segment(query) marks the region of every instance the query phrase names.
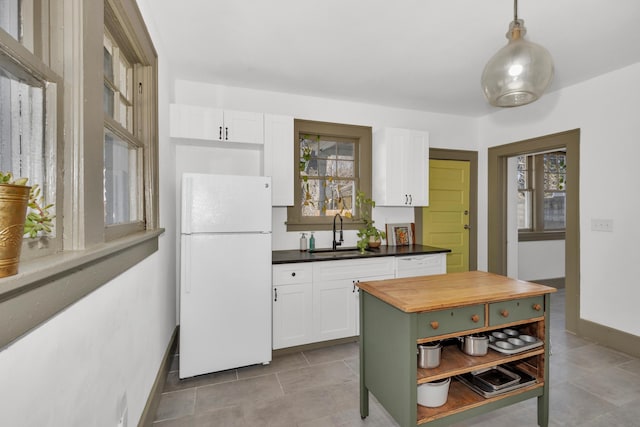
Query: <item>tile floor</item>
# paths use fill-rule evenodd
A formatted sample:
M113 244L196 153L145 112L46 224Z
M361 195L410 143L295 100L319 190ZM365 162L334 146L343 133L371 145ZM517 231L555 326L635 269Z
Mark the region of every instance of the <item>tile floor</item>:
M154 422L153 427L211 426L230 427L258 426L325 427L344 427L359 426L392 427L398 425L374 399L370 400L370 415L362 421L359 414L358 349L356 342L276 357L269 366L254 366L206 375L179 381L177 371L179 355L175 355ZM551 327L550 390L550 426L613 427L640 425L640 359L623 354L576 337L564 331L564 290L552 295ZM536 426L536 398L470 419L454 426L520 427Z

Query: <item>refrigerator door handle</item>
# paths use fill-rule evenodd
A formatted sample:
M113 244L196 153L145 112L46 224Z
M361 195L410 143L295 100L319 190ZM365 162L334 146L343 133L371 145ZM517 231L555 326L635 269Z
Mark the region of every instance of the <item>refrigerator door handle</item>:
M191 247L190 242L188 237L183 237L181 255L182 259L181 278L181 286L184 290L184 294L191 294L191 268L187 267L185 264L190 262L191 258Z
M181 232L184 234L191 234L191 229L192 207L190 202L189 202L192 198L192 178L186 175L183 180L182 193L182 228Z

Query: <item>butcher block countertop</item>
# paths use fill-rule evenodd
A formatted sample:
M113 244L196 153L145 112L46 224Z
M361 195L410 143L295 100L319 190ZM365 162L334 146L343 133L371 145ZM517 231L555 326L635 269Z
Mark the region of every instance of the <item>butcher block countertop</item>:
M472 271L473 272L452 273L448 274L395 279L358 283L359 288L404 312L410 313L437 310L452 307L486 303L488 301L494 302L541 295L556 292L555 288L538 284L510 278L488 272Z

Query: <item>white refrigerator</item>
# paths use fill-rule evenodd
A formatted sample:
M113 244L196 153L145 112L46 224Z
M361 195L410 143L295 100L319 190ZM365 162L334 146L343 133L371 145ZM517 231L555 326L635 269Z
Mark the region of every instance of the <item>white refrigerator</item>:
M180 279L180 320L179 377L183 378L260 363L265 364L271 361L271 177L215 175L184 173L182 180Z

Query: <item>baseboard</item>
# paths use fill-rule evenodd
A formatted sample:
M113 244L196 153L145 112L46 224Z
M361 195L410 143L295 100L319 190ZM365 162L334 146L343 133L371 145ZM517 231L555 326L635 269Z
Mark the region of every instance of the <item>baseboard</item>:
M349 337L319 342L303 345L291 347L283 348L284 349L273 350L272 357L304 351L308 351L316 349L321 348L347 343L354 342L358 341L359 336L352 336L354 337Z
M579 319L578 324L578 336L595 342L598 344L635 357L640 357L640 337L615 329L583 319Z
M170 368L173 355L178 342L177 337L179 326L176 326L173 332L170 340L165 352L164 356L153 385L148 397L147 401L139 422L137 427L148 427L152 425L157 411L163 389L165 384L166 378Z

